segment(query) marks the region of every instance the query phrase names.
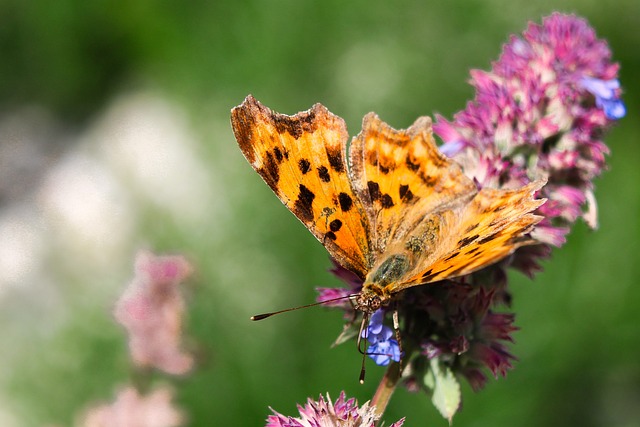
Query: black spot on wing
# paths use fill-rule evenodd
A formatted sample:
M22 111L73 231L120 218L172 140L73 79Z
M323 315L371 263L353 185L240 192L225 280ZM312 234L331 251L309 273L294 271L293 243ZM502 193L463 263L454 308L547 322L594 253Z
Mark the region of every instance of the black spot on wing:
M263 177L265 181L272 189L278 195L277 186L279 179L279 165L275 157L271 152L267 152L265 160L263 165L258 172Z
M383 194L380 199L382 207L386 209L390 208L394 206L394 203L392 197L388 194Z
M331 178L328 172L328 170L325 166L321 166L317 168L317 169L319 177L323 182L330 182Z
M281 151L279 147L275 147L274 149L274 153L275 157L279 164L280 163L281 163L284 158L283 152Z
M353 204L353 201L351 197L347 194L343 192L341 192L338 197L338 200L342 211L344 212L348 212L351 208Z
M424 184L425 185L429 187L435 186L438 180L438 178L434 176L429 176L422 174L420 174L420 177Z
M399 195L402 202L410 202L414 197L414 196L410 189L408 185L400 185L399 188Z
M488 242L498 237L498 233L495 233L485 237L478 241L479 244L483 244Z
M458 251L454 251L453 253L448 256L448 257L443 260L448 261L458 256L460 252Z
M338 238L337 237L335 233L331 231L327 232L325 235L326 239L327 238L334 241Z
M406 160L405 158L405 163L409 169L415 172L416 171L420 168L420 164L417 162L413 162L410 156L411 155L407 155Z
M340 173L344 172L344 165L342 161L341 153L339 149L331 149L327 148L326 150L330 166L335 171Z
M310 222L314 220L313 209L312 210L313 201L315 198L315 194L306 187L300 183L298 197L294 204L294 211L298 217L302 219L305 222Z
M432 269L428 269L422 276L422 280L423 282L427 282L437 275L440 272L436 272L434 273Z
M342 226L342 221L338 219L334 219L329 225L329 227L332 232L336 232L339 231Z
M471 236L470 236L460 240L458 243L458 247L463 247L476 240L479 236L480 235L476 234Z
M381 196L379 185L378 183L372 181L368 181L367 184L368 189L370 197L372 201L378 200Z
M310 168L310 162L306 159L302 159L298 161L298 166L303 175L309 172Z

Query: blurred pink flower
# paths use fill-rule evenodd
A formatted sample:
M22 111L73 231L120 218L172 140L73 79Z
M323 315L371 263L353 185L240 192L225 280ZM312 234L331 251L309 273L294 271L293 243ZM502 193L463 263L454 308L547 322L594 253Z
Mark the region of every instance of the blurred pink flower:
M138 367L154 367L170 374L183 374L190 370L193 364L193 358L180 350L182 316L184 311L184 302L178 286L191 272L191 266L183 256L157 256L148 252L141 252L136 256L135 276L117 303L114 313L117 321L124 326L129 334L129 346L132 359Z
M82 421L81 427L176 427L182 425L183 417L181 413L171 405L172 394L169 389L161 388L155 390L146 396L141 396L133 387L127 387L118 393L115 402L95 407L89 410Z

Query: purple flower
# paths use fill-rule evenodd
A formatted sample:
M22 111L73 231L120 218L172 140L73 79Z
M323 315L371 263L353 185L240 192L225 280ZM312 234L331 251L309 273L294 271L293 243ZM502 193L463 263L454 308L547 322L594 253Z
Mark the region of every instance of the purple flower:
M609 150L600 139L610 125L625 115L625 107L620 98L621 88L617 78L618 64L611 62L611 53L605 41L597 39L595 33L585 20L574 16L556 13L544 19L541 25L531 24L521 37L513 36L504 47L502 55L489 72L472 70L472 83L476 90L475 99L450 122L438 115L434 130L443 140L442 151L462 165L464 172L481 186L504 188L519 186L541 176L548 177L548 185L541 190L541 196L550 200L538 210L546 218L534 235L542 242L557 246L564 244L566 234L577 219L582 218L594 229L597 223L593 181L605 168L605 156Z
M268 415L266 427L374 427L379 417L375 412L374 407L370 406L368 402L359 407L356 399L352 398L347 400L344 392L341 392L339 397L333 404L328 394L326 401L321 395L317 402L309 398L305 406L298 405L300 417L296 418L280 414L272 409L273 415ZM401 427L404 421L404 418L394 423L389 427Z
M354 318L355 312L353 305L347 297L358 292L361 288L362 282L358 276L352 272L339 265L335 260L331 259L333 266L329 271L337 277L349 285L349 288L317 288L318 293L317 302L321 302L331 300L335 300L324 304L325 307L335 307L345 309L344 319L350 319Z

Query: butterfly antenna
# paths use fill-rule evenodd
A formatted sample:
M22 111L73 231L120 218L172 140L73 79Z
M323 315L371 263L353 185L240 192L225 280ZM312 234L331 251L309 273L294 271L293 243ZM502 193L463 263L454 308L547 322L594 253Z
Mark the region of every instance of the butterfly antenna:
M285 309L273 312L266 313L255 315L250 318L252 321L256 321L265 319L274 315L305 308L321 305L332 302L353 298L359 294L351 294L344 296L330 299L314 303L304 305Z

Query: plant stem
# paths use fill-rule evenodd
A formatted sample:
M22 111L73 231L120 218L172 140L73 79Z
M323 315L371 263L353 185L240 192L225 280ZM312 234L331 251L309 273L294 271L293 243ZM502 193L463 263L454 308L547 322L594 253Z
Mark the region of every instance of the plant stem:
M400 367L399 363L392 362L389 366L378 387L372 399L371 405L375 405L375 412L381 418L385 411L389 401L397 385L400 378Z

